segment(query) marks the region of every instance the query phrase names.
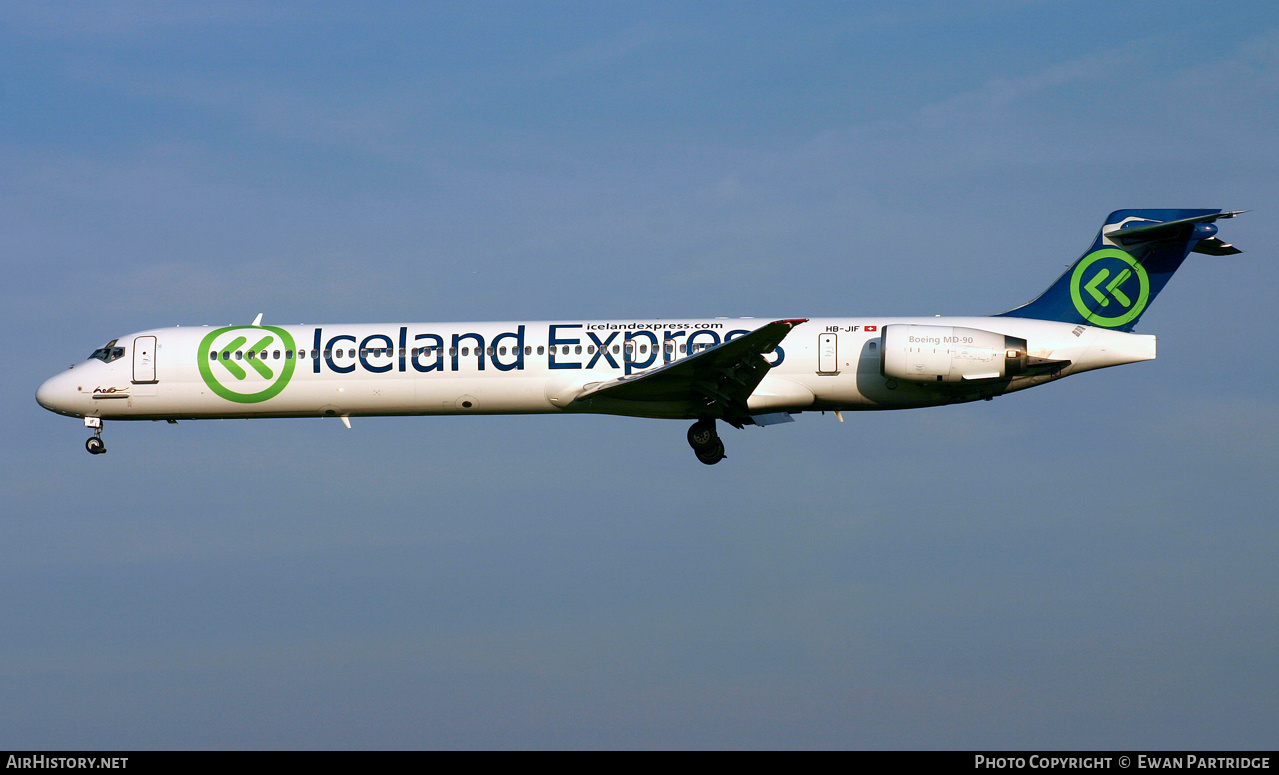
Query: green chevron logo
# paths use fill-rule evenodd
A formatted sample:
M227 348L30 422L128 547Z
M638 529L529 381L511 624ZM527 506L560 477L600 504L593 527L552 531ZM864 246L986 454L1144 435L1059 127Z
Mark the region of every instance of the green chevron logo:
M216 394L228 400L240 403L255 403L265 401L280 393L290 381L296 365L294 341L289 333L282 328L268 326L239 326L215 329L202 340L197 352L200 373L206 385Z
M1116 248L1106 248L1092 252L1077 264L1071 277L1070 290L1073 303L1080 316L1093 325L1104 327L1117 327L1130 322L1138 317L1149 303L1150 283L1146 269L1129 254Z

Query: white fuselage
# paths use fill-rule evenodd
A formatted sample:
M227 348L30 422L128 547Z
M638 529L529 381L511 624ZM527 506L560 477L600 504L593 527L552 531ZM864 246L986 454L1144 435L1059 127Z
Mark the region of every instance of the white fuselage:
M115 341L124 351L112 360L92 358L44 382L36 395L42 406L66 415L117 420L210 418L588 412L674 418L697 417L686 405L613 401L571 405L577 395L592 385L657 367L757 329L765 319L716 319L680 321L646 320L483 323L181 327L146 330ZM817 318L796 327L767 359L774 364L747 402L751 413L908 408L965 401L1018 390L1072 373L1154 358L1156 338L1064 323L1009 317ZM976 329L1025 339L1029 356L1071 363L1053 372L1025 375L998 383L940 387L885 377L881 366L882 330L892 324Z

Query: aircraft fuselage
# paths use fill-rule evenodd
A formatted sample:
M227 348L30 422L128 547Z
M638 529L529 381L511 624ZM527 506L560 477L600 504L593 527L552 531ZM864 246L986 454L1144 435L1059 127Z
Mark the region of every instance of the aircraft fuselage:
M63 415L117 420L585 412L684 419L699 417L698 408L685 401L627 401L603 397L574 402L585 388L624 376L639 375L742 336L761 326L756 319L713 319L678 322L655 320L548 322L177 327L141 331L114 341L124 352L114 359L92 358L45 382L37 393L40 404ZM911 408L988 398L1087 370L1154 358L1155 337L1050 321L1002 317L816 318L797 326L766 358L772 366L746 401L752 413ZM883 372L885 333L889 326L919 326L920 348L963 347L962 334L946 343L944 329L970 329L1024 339L1028 356L1069 364L1053 369L1015 376L947 382L896 378Z

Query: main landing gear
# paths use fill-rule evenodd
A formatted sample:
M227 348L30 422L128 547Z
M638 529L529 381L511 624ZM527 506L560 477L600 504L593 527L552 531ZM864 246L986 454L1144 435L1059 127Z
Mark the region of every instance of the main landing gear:
M84 417L85 426L94 429L94 435L87 440L85 445L88 452L95 455L102 454L106 452L105 444L101 437L103 423L101 418L97 417Z
M707 465L714 465L726 457L723 442L719 437L713 419L702 419L693 424L690 428L687 435L688 441L699 461Z

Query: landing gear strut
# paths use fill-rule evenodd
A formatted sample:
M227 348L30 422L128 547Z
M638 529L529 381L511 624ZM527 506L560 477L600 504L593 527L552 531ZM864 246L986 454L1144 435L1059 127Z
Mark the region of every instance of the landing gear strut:
M85 446L88 452L95 455L105 453L106 449L105 444L101 437L103 423L101 418L97 417L84 417L86 427L92 428L95 435L86 440Z
M693 424L690 428L687 435L688 441L699 461L707 465L714 465L726 457L723 442L719 437L713 419L702 419Z

